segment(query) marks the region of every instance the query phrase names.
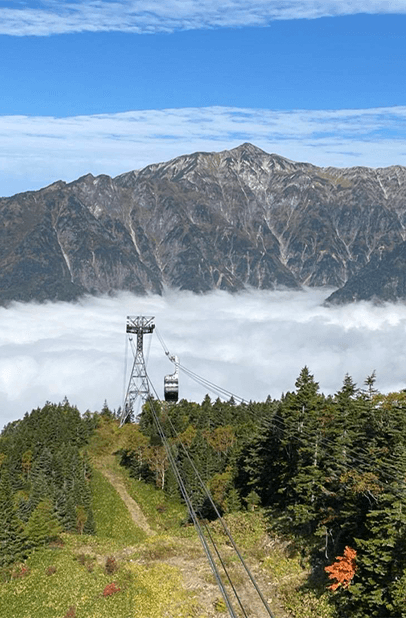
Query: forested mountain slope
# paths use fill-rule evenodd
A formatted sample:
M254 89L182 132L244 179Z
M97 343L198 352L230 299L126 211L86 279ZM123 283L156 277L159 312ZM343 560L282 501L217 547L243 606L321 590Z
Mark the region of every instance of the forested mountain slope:
M369 376L359 390L348 375L336 395L325 397L307 367L303 368L292 390L277 400L239 404L205 398L201 404L186 401L170 404L149 400L145 405L138 423L119 428L115 415L105 406L101 414L81 414L67 403L48 404L3 429L0 439L0 573L5 585L0 590L0 606L16 617L16 581L33 618L59 618L62 614L60 604L53 610L51 581L59 582L66 607L71 597L74 610L65 617L93 617L109 616L106 596L114 603L116 618L162 616L162 596L146 615L146 598L153 598L154 585L163 590L169 577L172 586L166 591L178 604L177 616L192 616L205 596L211 599L205 615L215 616L222 606L214 581L210 593L203 580L210 576L186 509L182 502L175 474L179 473L203 528L211 534L237 582L243 582L218 513L222 515L237 544L241 544L278 617L362 618L366 616L397 618L406 613L406 484L406 392L382 395L374 389L375 375ZM32 593L34 584L47 594L47 611L35 609ZM148 523L140 529L127 507L134 499ZM198 581L190 579L192 560L200 575ZM75 592L69 589L67 574L75 574ZM184 581L195 590L195 595L185 594ZM169 451L164 448L162 436L166 435ZM250 597L240 596L250 606ZM51 541L55 549L46 549Z
M85 293L93 294L124 290L161 293L165 286L201 292L218 288L233 291L247 288L273 289L278 286L297 288L303 285L344 287L345 292L330 298L331 302L347 302L359 298L396 299L406 297L405 284L397 256L405 239L406 203L406 169L400 165L378 170L361 167L344 169L322 168L306 163L296 163L279 156L268 154L249 143L218 153L196 153L127 173L115 178L88 175L68 184L59 181L39 191L24 193L0 200L0 302L55 299L71 300ZM359 282L365 276L370 285Z
M222 513L254 511L260 506L266 507L271 530L293 539L310 558L313 570L311 580L316 590L324 589L338 617L361 618L369 616L398 618L406 612L406 520L404 514L406 503L406 394L402 392L383 396L374 389L374 374L366 379L365 389L359 390L348 375L341 390L333 397L323 395L306 366L296 381L295 390L284 395L280 400L246 404L211 402L208 397L199 405L183 401L161 413L161 423L175 451L177 464L192 492L197 513L209 518L216 518L184 449L185 445ZM148 404L124 451L122 462L138 477L153 481L170 493L176 491L171 468L165 466L165 458Z

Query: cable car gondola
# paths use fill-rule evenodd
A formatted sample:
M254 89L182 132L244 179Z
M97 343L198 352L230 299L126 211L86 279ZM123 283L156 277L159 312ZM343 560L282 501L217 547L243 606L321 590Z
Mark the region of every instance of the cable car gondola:
M178 363L178 359L175 355L175 357L170 357L170 360L174 361L175 365L175 372L164 377L164 393L165 401L172 402L177 402L179 397L179 384Z

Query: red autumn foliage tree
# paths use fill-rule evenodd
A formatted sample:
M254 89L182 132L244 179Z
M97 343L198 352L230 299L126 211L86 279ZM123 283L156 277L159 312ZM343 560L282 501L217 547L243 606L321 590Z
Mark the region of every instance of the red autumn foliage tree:
M344 552L344 556L338 556L336 562L329 566L325 567L325 571L329 574L329 579L336 579L337 581L329 586L330 590L334 591L341 586L345 589L348 587L356 572L356 551L347 546L346 545Z

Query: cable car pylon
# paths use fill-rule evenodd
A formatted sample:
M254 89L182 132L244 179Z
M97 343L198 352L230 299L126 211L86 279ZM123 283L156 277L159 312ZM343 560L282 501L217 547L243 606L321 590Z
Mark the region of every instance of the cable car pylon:
M126 330L130 343L134 358L132 369L128 386L120 419L120 428L128 419L131 420L134 414L134 404L139 397L142 403L146 401L150 394L150 391L143 350L143 339L145 334L152 334L155 327L154 317L138 316L127 316ZM134 343L134 333L136 336L136 343Z

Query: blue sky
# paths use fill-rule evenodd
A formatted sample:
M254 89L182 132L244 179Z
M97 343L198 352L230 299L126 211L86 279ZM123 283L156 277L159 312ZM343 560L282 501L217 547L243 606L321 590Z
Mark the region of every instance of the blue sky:
M152 0L0 1L0 196L35 189L61 178L68 181L88 172L114 175L195 150L221 150L248 141L294 160L305 160L320 165L368 165L378 167L396 164L406 165L406 0L227 0L221 3L210 0Z

